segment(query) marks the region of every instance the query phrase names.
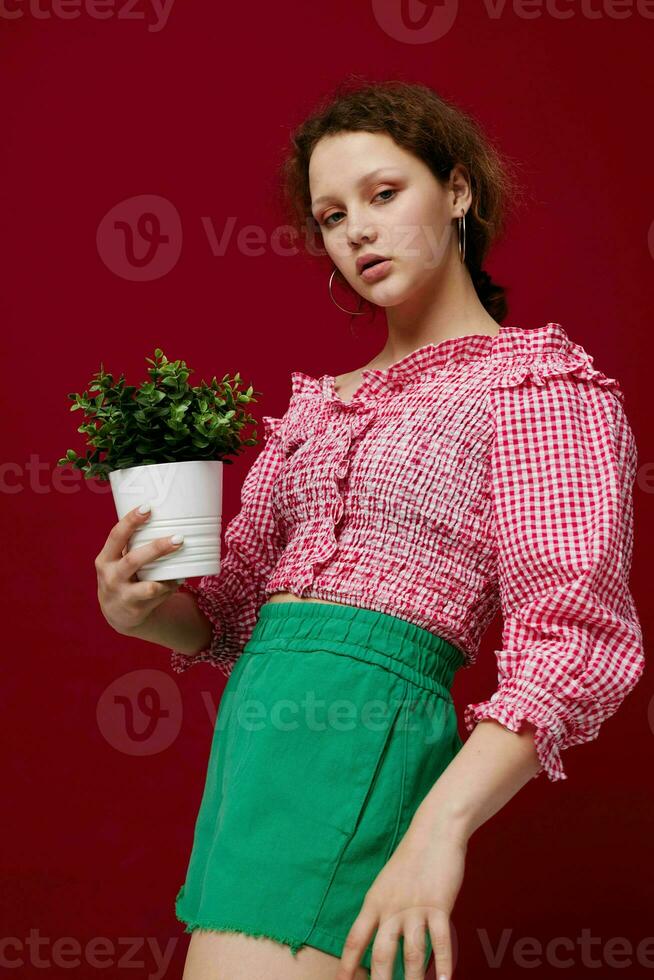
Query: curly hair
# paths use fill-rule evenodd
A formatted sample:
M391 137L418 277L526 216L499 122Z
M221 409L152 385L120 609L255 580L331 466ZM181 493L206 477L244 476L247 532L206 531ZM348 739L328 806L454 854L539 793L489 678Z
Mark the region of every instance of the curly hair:
M508 206L517 206L523 190L515 174L517 164L498 150L472 117L425 85L395 80L362 83L356 76L348 76L325 101L290 134L291 147L279 169L282 208L291 227L305 243L312 235L322 239L320 227L312 215L309 182L309 161L315 145L322 137L345 131L386 132L399 145L423 161L444 187L453 167L459 163L467 168L473 202L466 217L466 264L478 296L485 309L499 323L507 316L506 288L493 281L482 265L490 247L504 233Z

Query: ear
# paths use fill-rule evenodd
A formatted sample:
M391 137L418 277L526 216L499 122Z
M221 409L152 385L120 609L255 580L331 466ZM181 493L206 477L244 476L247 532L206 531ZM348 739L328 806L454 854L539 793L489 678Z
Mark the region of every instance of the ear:
M470 177L469 172L465 164L457 164L451 169L450 176L451 200L453 209L452 214L453 219L461 216L462 211L467 212L472 202L472 194Z

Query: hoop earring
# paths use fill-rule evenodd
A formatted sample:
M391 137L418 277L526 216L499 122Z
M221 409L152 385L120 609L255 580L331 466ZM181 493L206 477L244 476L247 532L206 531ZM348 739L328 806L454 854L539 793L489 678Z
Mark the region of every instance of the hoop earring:
M335 299L332 292L332 285L334 276L337 271L336 266L331 274L329 281L329 293L332 300L336 306L344 312L350 315L364 315L366 311L349 311L341 306ZM359 307L363 301L363 297L359 296Z
M460 259L463 264L465 261L466 239L465 211L462 211L462 215L458 219L458 246Z

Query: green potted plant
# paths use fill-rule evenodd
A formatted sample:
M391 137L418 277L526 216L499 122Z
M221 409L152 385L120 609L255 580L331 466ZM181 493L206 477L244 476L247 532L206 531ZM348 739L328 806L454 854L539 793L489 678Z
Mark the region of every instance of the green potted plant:
M57 464L83 470L85 478L110 482L118 519L143 502L151 502L151 518L130 539L128 551L158 537L180 532L184 534L183 548L146 565L137 573L140 580L165 580L218 573L220 569L220 536L222 517L223 463L232 464L230 457L238 455L245 447L257 445L256 428L247 439L242 436L243 427L256 421L245 406L257 401L252 385L242 392L240 373L193 387L187 383L192 370L182 360L169 361L160 348L155 349L154 358L146 358L150 379L137 386L126 384L124 373L116 381L111 373L105 373L103 363L84 393L69 393L70 411L82 410L86 420L76 431L86 434L87 451L83 457L70 448Z

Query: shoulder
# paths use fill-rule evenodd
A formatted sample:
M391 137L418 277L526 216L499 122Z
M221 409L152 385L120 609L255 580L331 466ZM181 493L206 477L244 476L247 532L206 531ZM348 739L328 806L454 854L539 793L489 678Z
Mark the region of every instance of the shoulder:
M624 399L624 393L618 379L607 374L596 365L594 356L583 346L571 338L566 330L559 323L552 322L537 328L504 327L492 356L495 368L491 385L491 389L509 389L527 386L556 390L559 395L567 392L570 396L578 397L584 388L602 389L622 403Z
M322 414L323 405L322 380L299 371L293 371L290 377L290 396L288 405L283 415L279 417L263 416L265 442L276 439L282 444L285 452L289 452L306 439Z
M550 323L534 330L511 328L511 338L504 341L504 350L498 353L490 389L490 410L494 425L495 442L508 453L528 459L535 454L549 460L552 452L561 452L571 459L576 454L592 452L606 460L618 453L633 469L637 454L635 438L626 410L624 392L618 379L606 373L598 367L592 354L578 342L573 341L560 324Z

